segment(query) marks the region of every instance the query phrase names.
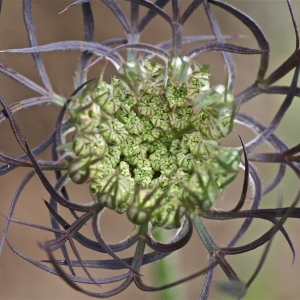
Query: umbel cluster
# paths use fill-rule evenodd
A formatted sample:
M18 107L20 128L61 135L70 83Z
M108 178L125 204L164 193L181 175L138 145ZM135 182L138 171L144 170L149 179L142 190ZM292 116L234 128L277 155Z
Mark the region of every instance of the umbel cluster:
M75 183L89 182L92 197L104 206L114 210L119 213L127 212L128 219L139 226L150 221L152 225L167 228L180 227L185 213L193 213L198 210L208 210L215 202L219 191L234 179L239 167L239 153L237 149L221 147L219 139L228 135L232 131L235 112L235 104L233 94L222 85L210 87L208 70L187 57L172 58L165 66L150 60L137 60L126 62L111 79L109 83L103 82L102 75L96 84L92 83L88 85L80 96L73 97L68 105L69 120L75 129L71 145L75 155L69 167L69 175ZM187 198L192 193L196 196Z

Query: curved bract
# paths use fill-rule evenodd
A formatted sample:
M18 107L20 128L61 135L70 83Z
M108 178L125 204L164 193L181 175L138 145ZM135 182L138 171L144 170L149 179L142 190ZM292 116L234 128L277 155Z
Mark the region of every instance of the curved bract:
M8 153L0 152L0 159L5 165L0 168L0 175L4 175L17 168L23 167L30 168L13 197L0 245L1 252L12 222L52 232L53 238L39 244L47 254L49 259L34 260L7 243L16 254L41 269L61 277L72 288L87 295L100 298L111 297L123 291L133 282L141 291L162 291L203 275L207 276L199 299L208 299L215 269L220 266L230 281L219 287L239 299L243 297L263 266L274 236L278 233L283 235L295 259L295 249L283 224L290 218L300 218L300 211L297 207L299 192L290 206L278 208L276 201L268 208L260 208L262 197L280 185L288 165L299 178L299 144L290 148L275 132L300 91L297 86L300 56L298 32L290 1L286 1L296 34L296 50L275 70L269 73L269 44L258 24L243 12L223 1L211 0L193 0L181 11L181 0L131 0L120 3L114 0L102 0L125 30L126 37L113 37L100 43L94 41L95 26L91 1L78 0L61 12L68 13L68 9L81 5L84 22L84 41L72 40L39 45L32 16L31 0L24 0L23 11L30 47L21 49L1 50L0 53L31 54L43 84L37 84L1 62L0 71L39 95L10 105L1 97L0 123L8 120L17 141L24 152L21 157L14 157ZM194 229L210 255L207 265L195 273L174 281L162 282L160 286L149 286L142 281L143 266L159 261L162 267L166 257L189 244ZM20 110L37 106L43 104L54 104L61 107L52 134L32 150L14 116ZM74 79L74 92L67 99L54 90L40 53L62 50L82 51ZM36 175L50 196L44 207L49 211L51 227L13 219L14 212L23 191ZM236 45L227 41L243 37L238 35L228 36L223 35L210 5L216 6L241 22L250 30L258 44L258 50ZM251 115L238 112L243 104L264 93L284 95L281 106L268 125L263 125ZM257 55L260 59L255 81L238 94L233 95L237 77L231 53ZM103 238L101 219L107 209L126 215L133 228L124 240L110 244ZM267 245L249 281L242 281L227 260L227 255L236 255L253 250L263 245ZM218 245L204 219L219 221L243 219L228 245ZM221 54L227 74L221 84L211 85L209 66L196 62L203 52L215 51ZM183 35L183 27L197 9L205 9L213 35ZM233 209L225 211L216 208L219 195L230 183L234 184L239 170L244 170L240 199L234 199ZM160 18L171 31L171 37L154 45L139 41L148 24ZM221 140L232 132L236 122L253 131L255 137L246 143L240 134L241 147L225 147ZM279 169L270 185L265 187L255 166L256 162L279 164ZM255 218L272 225L271 229L261 228L257 238L245 244L237 244L247 231ZM106 69L100 70L98 78L89 78L90 67L96 68L100 59L112 63L115 72L106 80ZM89 190L90 200L74 199L67 194L72 182ZM104 259L83 259L79 250L83 248L96 253L104 253L110 257ZM119 283L110 290L90 291L77 283L102 285ZM90 269L120 270L118 275L96 278ZM288 86L275 85L284 75L293 70L291 82ZM37 157L52 146L52 158L46 161ZM173 228L177 231L172 238L157 238L157 231L169 234ZM258 149L263 143L273 148L271 153L263 153ZM56 185L51 184L45 171L55 173ZM134 249L134 254L121 259L123 250ZM52 253L61 249L62 257L57 260ZM84 225L91 228L92 236L84 234ZM130 17L123 8L125 4L130 6ZM250 208L244 205L249 196L252 200ZM85 275L81 277L74 271L81 268ZM252 194L248 193L248 184L252 189ZM70 218L65 217L65 210L70 214ZM30 213L36 214L34 207Z

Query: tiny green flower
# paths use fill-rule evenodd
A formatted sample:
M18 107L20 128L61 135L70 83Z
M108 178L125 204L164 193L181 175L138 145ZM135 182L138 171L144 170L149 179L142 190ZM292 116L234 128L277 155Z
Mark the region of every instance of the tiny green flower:
M149 222L154 226L169 228L179 227L185 212L191 213L197 209L206 210L215 204L220 189L224 187L235 178L239 167L239 152L234 149L221 147L219 139L229 134L232 130L235 107L234 96L222 85L210 88L208 67L199 65L188 57L177 57L170 60L166 66L147 60L137 60L126 62L111 79L109 83L100 80L93 88L87 87L81 96L75 97L69 107L69 121L74 125L76 132L73 138L73 150L77 158L73 161L80 162L79 167L70 169L70 177L75 183L90 182L90 190L94 198L104 206L120 213L127 212L128 219L139 225Z

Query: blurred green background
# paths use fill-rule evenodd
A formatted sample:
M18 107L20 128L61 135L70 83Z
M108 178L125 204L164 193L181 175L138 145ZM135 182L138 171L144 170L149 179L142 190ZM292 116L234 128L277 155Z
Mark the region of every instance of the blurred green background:
M17 256L6 245L0 260L0 299L85 299L89 298L73 290L59 278L36 268ZM278 234L275 238L265 265L258 277L251 287L245 299L300 299L300 264L298 260L292 266L292 254L282 235ZM295 45L295 37L286 1L241 1L227 1L247 13L260 25L269 41L271 50L269 74L293 52ZM32 5L39 44L65 40L80 40L83 36L81 8L77 6L62 14L58 14L72 1L33 0ZM58 110L55 106L40 106L16 113L17 121L30 146L35 147L53 131ZM22 2L17 0L4 1L0 21L0 49L20 48L28 46L26 31L22 19ZM65 96L72 94L74 71L80 52L67 52L44 54L45 63L56 92ZM35 177L25 190L14 215L16 219L37 223L49 226L48 216L42 200L50 197ZM187 246L170 257L170 271L176 280L197 271L206 266L208 256L195 233L192 240ZM45 253L38 247L38 242L52 238L51 234L12 223L8 238L12 245L34 259L46 259ZM124 31L106 7L98 1L91 4L94 9L96 30L95 41L99 42L114 37L124 37ZM284 97L271 95L257 97L241 108L266 125L274 116ZM257 49L257 45L248 29L230 15L214 7L214 11L224 34L244 34L244 38L232 42ZM250 56L233 55L237 70L237 81L235 93L240 91L253 82L257 73L259 56ZM291 146L297 145L299 138L299 102L296 98L289 111L276 132ZM125 237L131 228L125 217L108 212L103 219L103 234L108 242L115 242ZM16 170L0 179L0 212L6 215L14 192L28 170ZM264 247L236 257L228 257L228 260L242 280L247 281L257 265ZM11 55L0 53L0 60L37 83L41 83L30 55ZM0 94L7 102L11 103L35 96L36 94L0 73ZM235 232L240 222L219 222L205 221L220 245L226 245ZM142 41L156 43L170 38L170 28L157 16L142 36ZM219 54L210 53L196 57L200 64L210 64L213 84L225 82L224 67ZM12 134L9 124L6 122L0 125L0 150L16 156L23 153ZM207 19L201 8L186 24L183 34L211 34ZM281 188L284 198L284 205L289 205L293 200L299 188L299 181L289 169ZM203 278L198 278L180 286L176 291L179 299L197 299L202 288ZM225 208L233 207L239 196L243 172L239 177L228 189L216 207ZM133 285L114 299L160 299L158 294L142 292ZM270 228L270 224L259 220L254 222L246 236L240 241L239 245L249 242L258 237ZM299 220L289 220L285 226L295 244L296 251L300 249L299 229ZM266 186L270 183L278 166L256 164ZM89 196L87 186L79 187L74 186L69 194L79 202ZM142 269L143 279L146 283L156 283L154 270L158 263ZM278 189L263 199L262 207L276 207L279 193ZM253 137L252 133L238 125L236 128L246 141ZM209 299L230 299L214 288ZM296 18L300 23L300 1L292 1ZM214 281L221 282L227 279L218 267ZM239 143L235 133L224 142L235 146ZM91 68L91 77L96 76L103 63ZM99 288L85 286L94 291L103 292L109 290L105 287ZM279 84L288 84L291 76L287 75ZM0 216L0 233L6 220ZM184 0L181 6L186 7L191 1ZM94 276L104 276L103 272L93 272ZM49 151L40 157L44 159L49 158ZM88 253L83 252L86 259L91 258ZM54 182L53 176L49 173L49 178ZM123 5L129 5L124 1L119 1ZM90 228L84 228L88 235ZM94 258L103 257L92 254ZM264 151L271 150L265 146Z

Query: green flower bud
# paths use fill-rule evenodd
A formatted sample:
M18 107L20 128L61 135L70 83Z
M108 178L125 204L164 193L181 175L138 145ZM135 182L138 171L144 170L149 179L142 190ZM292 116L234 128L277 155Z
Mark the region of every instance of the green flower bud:
M170 203L169 207L168 204L164 204L161 208L158 209L153 212L152 223L153 226L162 227L166 229L178 228L180 227L183 220L184 214L186 210L178 201L176 204L176 200L172 199L171 198Z
M200 158L208 156L218 148L219 146L218 142L214 140L205 140L200 132L192 132L192 133L183 137L183 140L187 145L191 153L196 157Z
M71 124L76 124L78 131L85 132L90 133L88 132L93 132L95 128L96 128L100 125L101 121L101 111L100 107L96 104L92 102L89 103L89 104L81 108L82 107L76 108L77 107L69 108L69 112L70 116L69 120Z
M150 220L152 216L153 211L154 211L158 204L155 200L154 194L153 190L145 189L139 189L134 198L132 203L128 209L127 212L128 219L135 224L140 225L147 224Z
M124 124L123 124L119 121L116 119L111 119L104 122L102 122L99 128L99 132L104 138L108 143L112 143L117 145L121 144L128 134L128 133L125 128Z
M191 116L192 118L193 114L192 108L188 107L183 107L185 108L177 108L171 112L170 117L170 123L173 128L177 130L182 130L190 126Z
M71 161L68 167L68 172L70 177L73 182L78 184L82 184L89 180L90 176L90 171L89 166L91 162L89 161L92 161L88 158L86 157L79 157L81 158L77 158Z
M114 92L112 86L102 81L101 82L97 87L97 89L93 92L92 97L93 101L98 104L99 107L108 114L112 115L117 111L121 104L114 96Z
M151 166L151 165L150 161L146 159L141 159L143 160L138 160L137 163L136 167L133 172L134 172L134 178L136 182L141 184L143 188L144 187L147 188L151 183L154 172Z
M80 135L79 136L74 138L73 143L73 149L76 155L79 156L84 156L92 153L97 157L101 157L105 155L107 151L107 144L101 135L97 134L85 134L84 136Z
M200 168L198 168L195 174L193 174L189 180L187 187L192 193L198 197L192 198L197 206L202 210L206 210L210 208L215 202L217 198L218 194L218 186L215 181L212 174L210 172Z
M179 167L180 167L185 171L189 173L195 172L194 171L197 164L197 162L194 156L191 154L178 153L177 155L177 159Z
M193 73L193 71L191 67L192 65L192 61L187 57L176 57L172 59L170 63L169 71L174 79L175 82L180 84L186 82L191 74Z
M144 86L144 83L147 78L147 71L138 60L134 61L130 61L125 63L119 68L118 73L120 77L123 81L122 83L128 86L135 94L139 95L142 88L143 90Z
M97 201L105 207L112 209L119 213L123 213L127 208L134 189L134 184L133 180L129 177L123 176L121 174L108 176L102 179L101 183L102 187L100 191L96 195Z

